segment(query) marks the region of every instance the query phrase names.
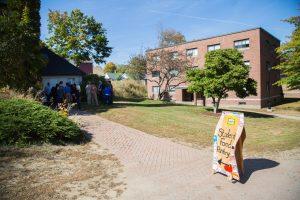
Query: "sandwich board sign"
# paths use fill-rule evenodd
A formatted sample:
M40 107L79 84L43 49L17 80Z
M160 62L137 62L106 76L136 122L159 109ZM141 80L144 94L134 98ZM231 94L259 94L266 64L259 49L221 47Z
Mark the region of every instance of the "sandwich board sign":
M213 158L213 174L218 172L228 176L228 179L232 180L234 179L239 181L241 176L244 172L243 163L243 158L242 153L243 143L246 137L244 126L244 113L231 112L223 111L221 116L216 127L215 132L213 138L213 151L214 149Z

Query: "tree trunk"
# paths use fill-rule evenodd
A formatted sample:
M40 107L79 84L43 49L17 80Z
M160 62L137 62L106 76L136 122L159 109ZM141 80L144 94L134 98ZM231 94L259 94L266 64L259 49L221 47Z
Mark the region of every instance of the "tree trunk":
M217 101L215 101L214 97L213 99L214 109L214 113L217 113L219 108L219 105L221 98L217 98Z
M213 112L216 113L217 111L216 107L216 103L215 98L212 98L213 102Z
M194 97L194 105L197 106L197 93L195 92L193 93Z

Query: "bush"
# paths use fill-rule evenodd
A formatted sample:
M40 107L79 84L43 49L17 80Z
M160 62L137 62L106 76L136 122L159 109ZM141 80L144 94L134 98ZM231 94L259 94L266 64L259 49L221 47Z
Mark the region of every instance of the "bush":
M83 134L79 127L73 122L66 117L62 116L58 112L51 110L51 109L31 100L23 99L0 99L0 145L24 145L42 143L46 142L47 143L62 144L66 142L80 142L83 138Z
M144 98L147 96L147 92L146 87L142 82L143 81L133 80L124 80L120 81L113 81L112 83L114 92L114 96L117 98L126 98L124 99L133 98Z

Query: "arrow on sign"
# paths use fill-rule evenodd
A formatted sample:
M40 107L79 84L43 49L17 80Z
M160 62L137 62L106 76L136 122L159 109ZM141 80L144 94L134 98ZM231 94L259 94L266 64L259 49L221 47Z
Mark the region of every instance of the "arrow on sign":
M218 160L219 165L224 164L225 165L229 165L226 163L222 162L222 158Z

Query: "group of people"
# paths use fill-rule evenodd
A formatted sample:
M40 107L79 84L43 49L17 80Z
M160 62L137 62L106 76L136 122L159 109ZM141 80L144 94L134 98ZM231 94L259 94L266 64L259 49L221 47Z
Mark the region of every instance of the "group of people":
M61 81L51 88L49 81L44 88L42 101L44 105L48 105L55 109L59 107L63 103L65 104L76 103L80 110L81 99L81 95L80 86L75 84L68 83L68 82L64 85L63 81ZM113 103L113 88L111 83L108 79L104 84L100 81L98 86L89 82L87 84L85 88L86 95L87 99L87 104L99 106L99 100L108 105Z
M68 83L68 82L64 85L63 81L58 82L55 86L51 87L49 81L47 84L44 89L43 93L45 94L45 100L43 103L50 106L54 108L57 108L59 104L66 102L67 103L76 103L79 109L80 107L80 86L75 84Z
M94 84L92 84L89 81L85 88L87 97L87 103L90 105L94 105L99 106L98 99L108 105L113 103L113 87L110 81L108 79L105 83L99 82L98 87Z

